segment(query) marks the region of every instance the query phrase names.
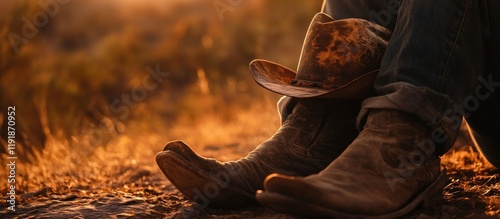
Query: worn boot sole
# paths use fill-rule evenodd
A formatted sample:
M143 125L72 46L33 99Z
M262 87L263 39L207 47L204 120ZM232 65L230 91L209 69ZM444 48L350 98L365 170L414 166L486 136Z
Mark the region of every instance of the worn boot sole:
M258 190L256 196L258 201L262 204L278 211L313 218L355 218L378 219L398 218L406 215L422 204L424 208L435 207L437 203L441 203L443 198L442 195L443 189L446 184L446 172L444 169L439 175L436 180L423 191L416 196L407 204L403 207L393 212L382 215L370 215L352 214L343 212L306 202L297 198L284 195L280 193L264 191ZM271 179L265 183L269 183L278 185L283 183L283 180L289 180L291 179L275 178L276 180Z
M246 206L252 206L259 205L255 198L254 194L250 194L230 185L230 176L234 176L236 172L230 170L224 171L220 171L216 173L209 173L195 166L179 155L172 151L167 150L160 152L156 155L156 161L161 170L169 180L180 192L193 201L199 203L201 208L209 207L216 208L236 208Z

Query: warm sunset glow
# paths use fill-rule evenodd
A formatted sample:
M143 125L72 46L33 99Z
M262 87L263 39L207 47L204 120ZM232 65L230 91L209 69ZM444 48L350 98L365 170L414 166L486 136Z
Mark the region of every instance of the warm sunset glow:
M201 155L224 161L235 160L242 157L272 135L280 127L280 119L276 111L276 101L281 97L258 86L248 72L248 63L255 58L269 59L296 68L303 38L311 17L320 9L321 1L269 1L259 0L223 1L225 9L213 9L218 0L67 0L65 4L50 7L46 13L38 1L22 0L3 0L0 4L0 116L1 133L0 144L1 177L0 192L5 196L11 190L7 183L8 141L3 134L8 120L6 108L11 105L16 107L16 213L7 215L7 198L0 200L0 218L51 217L63 217L108 218L113 217L170 218L176 215L188 215L193 204L185 199L162 174L155 162L155 156L167 142L180 139L188 143ZM448 202L444 204L457 212L459 218L473 211L494 215L500 213L500 177L498 172L472 148L472 144L465 139L457 144L455 149L443 157L443 165L448 168L450 183L445 192ZM251 212L207 210L193 216L233 218L235 214L244 217L284 217L268 209L259 209ZM36 16L45 12L48 20Z

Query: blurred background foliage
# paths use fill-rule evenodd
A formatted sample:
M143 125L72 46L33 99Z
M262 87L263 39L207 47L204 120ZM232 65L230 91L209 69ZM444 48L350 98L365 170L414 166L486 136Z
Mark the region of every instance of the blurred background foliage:
M42 4L57 1L3 0L0 4L0 90L1 155L6 158L6 106L16 105L17 153L21 159L32 160L33 156L44 147L48 138L53 138L66 143L69 147L97 147L105 145L115 136L135 132L146 133L161 129L193 124L205 115L216 115L230 121L238 111L260 103L265 99L275 101L279 96L271 93L256 85L248 71L248 64L252 59L262 58L274 61L295 69L307 26L314 14L320 10L322 1L276 0L271 1L257 0L230 1L226 0L110 0L106 1L90 0L59 1L65 3L48 9ZM161 72L168 72L168 76L155 88L147 91L146 96L127 104L123 97L133 95L134 90L141 87L145 77L149 77L148 66L155 71L158 65ZM47 13L47 24L36 27L37 33L30 37L23 36L24 27L34 22L42 22L40 13ZM12 34L25 38L17 53L14 48ZM213 3L223 3L228 10L222 12L222 20ZM88 145L82 145L82 139L87 139Z

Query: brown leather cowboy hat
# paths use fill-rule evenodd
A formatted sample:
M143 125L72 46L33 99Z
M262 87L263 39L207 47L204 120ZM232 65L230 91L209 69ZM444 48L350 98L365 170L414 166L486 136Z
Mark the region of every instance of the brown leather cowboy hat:
M301 98L312 97L345 98L365 97L373 90L372 86L380 65L381 60L391 34L389 30L377 24L361 19L352 18L339 20L335 20L327 14L319 13L313 18L306 35L301 54L297 72L279 64L264 60L253 60L250 64L250 70L256 82L265 88L274 92L288 96Z

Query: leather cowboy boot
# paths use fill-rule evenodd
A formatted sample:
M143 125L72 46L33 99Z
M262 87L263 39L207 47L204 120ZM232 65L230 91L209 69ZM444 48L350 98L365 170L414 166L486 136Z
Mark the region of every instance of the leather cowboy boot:
M205 206L220 208L232 208L249 206L258 204L255 198L255 192L262 187L265 177L272 173L278 173L296 176L304 176L319 172L323 169L345 149L358 134L355 124L356 115L360 107L360 100L303 99L299 99L297 104L278 131L268 140L261 144L244 158L231 162L219 162L213 159L205 158L195 153L191 148L181 141L170 142L165 146L164 151L158 153L156 157L157 162L162 171L176 188L188 198Z
M319 173L304 178L285 176L277 174L270 175L265 181L265 191L257 191L257 198L259 202L277 210L312 217L347 218L391 218L400 217L408 213L422 203L430 205L442 198L442 190L445 185L445 171L440 171L440 158L434 153L436 148L430 142L429 134L431 130L421 121L412 115L400 111L390 110L371 110L363 130L347 149L324 170Z

